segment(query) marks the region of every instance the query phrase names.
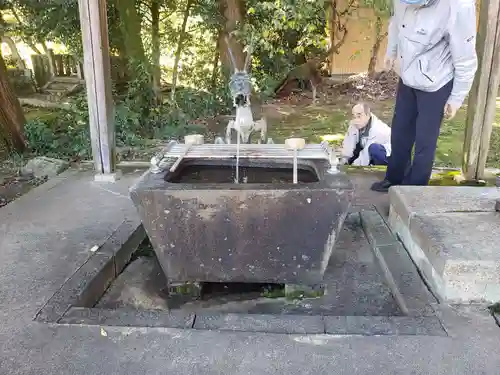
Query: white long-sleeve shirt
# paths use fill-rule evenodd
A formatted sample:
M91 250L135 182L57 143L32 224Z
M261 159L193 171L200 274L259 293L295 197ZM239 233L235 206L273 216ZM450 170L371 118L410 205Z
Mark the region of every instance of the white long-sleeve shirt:
M401 79L405 85L422 91L433 92L438 90L453 79L453 88L448 102L456 108L460 107L471 88L477 67L476 42L476 9L474 0L431 0L426 6L407 5L398 0L394 0L394 13L389 24L388 36L387 57L399 59Z
M358 142L360 140L362 148L358 158L352 164L356 166L368 166L370 163L369 146L375 143L380 144L385 147L387 155L388 157L391 153L391 145L390 141L391 137L391 128L373 114L371 116L371 124L367 136L359 138L360 131L355 125L350 125L344 138L341 153L343 158L352 158Z

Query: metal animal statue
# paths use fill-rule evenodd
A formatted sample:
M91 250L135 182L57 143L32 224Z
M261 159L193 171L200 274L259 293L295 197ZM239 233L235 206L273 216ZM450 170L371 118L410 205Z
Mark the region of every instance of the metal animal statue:
M251 77L248 71L251 60L251 47L248 48L243 70L239 70L236 64L233 53L227 38L226 42L234 71L230 79L229 86L230 92L233 99L233 105L236 109L236 115L234 120L229 121L226 130L226 143L230 144L233 129L237 134L241 143L250 143L252 133L256 132L260 132L260 136L258 143L267 143L267 122L265 118L254 121L252 112L250 99L252 88L251 81Z

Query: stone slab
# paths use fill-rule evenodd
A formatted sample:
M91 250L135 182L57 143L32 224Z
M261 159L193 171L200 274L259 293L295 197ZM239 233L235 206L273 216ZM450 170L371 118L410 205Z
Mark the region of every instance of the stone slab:
M320 334L324 333L324 324L322 316L288 315L243 314L221 314L213 315L197 314L193 328L203 330L239 331L250 332L261 332L283 334Z
M361 335L365 336L384 335L401 335L436 336L447 336L446 332L443 328L438 318L434 317L380 317L350 316L325 316L324 319L327 334L344 335Z
M177 311L170 312L166 311L122 309L111 310L107 309L72 307L68 311L59 321L60 324L75 324L132 327L156 327L185 329L193 327L195 316L194 314Z
M493 187L465 187L415 186L397 186L390 188L389 193L390 203L403 220L409 220L410 216L417 214L441 213L460 212L490 212L495 211L495 200L500 198L500 189Z
M390 229L383 218L378 212L365 210L360 213L362 225L374 253L383 272L395 298L399 305L406 315L419 316L425 316L434 315L434 311L431 304L437 302L423 282L412 260L404 247Z
M123 177L123 173L119 170L115 171L117 172L111 173L98 173L94 175L94 181L100 183L114 183L121 179Z
M500 261L500 214L495 212L479 212L477 213L446 213L438 215L417 215L410 221L410 230L417 243L422 246L429 245L433 245L433 251L437 253L442 257L453 260L456 259L467 261Z
M442 301L459 303L482 302L495 302L500 299L500 252L498 252L498 240L500 236L500 214L491 210L487 212L468 212L414 213L406 219L401 214L401 210L391 204L389 219L392 228L400 237L409 253L429 286L437 298ZM422 201L423 206L429 206L428 201Z
M35 320L43 322L57 322L71 306L93 306L103 294L115 277L114 259L111 255L95 253L86 261L54 295L37 314Z
M106 240L99 248L98 252L109 254L115 258L115 271L116 275L120 274L127 264L130 262L132 255L139 246L146 238L146 234L142 225L138 217L134 217L123 221L120 225Z
M360 214L361 223L368 240L372 246L379 247L391 245L398 243L398 239L392 232L380 214L375 210L362 210Z
M35 320L43 322L57 322L71 306L82 307L91 307L95 305L119 273L130 259L132 253L145 238L144 230L137 219L126 219L104 242L96 251L92 253L85 263L79 268L74 273L48 301L36 315Z
M155 257L139 257L129 264L117 277L106 291L95 307L103 309L119 309L123 308L147 310L168 310L167 300L169 296L167 289L167 282L164 274Z

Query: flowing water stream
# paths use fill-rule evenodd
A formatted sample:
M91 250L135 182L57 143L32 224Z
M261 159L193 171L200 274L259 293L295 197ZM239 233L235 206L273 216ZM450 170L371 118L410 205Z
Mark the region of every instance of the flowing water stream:
M238 131L237 134L236 153L236 164L235 179L235 183L238 184L239 182L239 162L240 144L240 135ZM240 130L241 128L241 118L240 120L239 118L235 120L240 122L239 127Z

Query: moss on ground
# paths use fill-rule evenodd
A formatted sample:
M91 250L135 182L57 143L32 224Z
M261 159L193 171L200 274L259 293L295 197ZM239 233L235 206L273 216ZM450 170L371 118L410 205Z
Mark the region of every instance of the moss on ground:
M487 181L479 180L481 181L468 181L457 178L461 176L461 171L444 171L442 172L434 173L431 177L429 185L434 186L472 186L483 187L487 185Z
M429 182L429 186L475 186L480 187L492 185L496 185L493 179L490 181L467 181L460 179L461 172L457 170L446 170L433 173ZM367 167L351 166L341 167L348 173L381 173L386 171L386 166L371 166Z

